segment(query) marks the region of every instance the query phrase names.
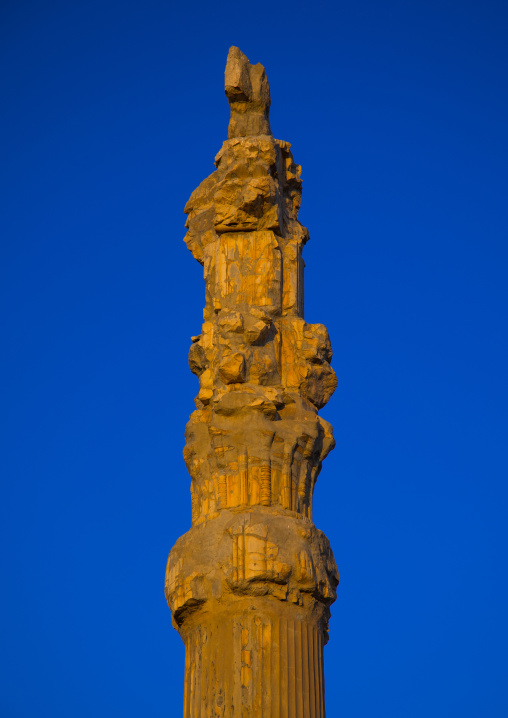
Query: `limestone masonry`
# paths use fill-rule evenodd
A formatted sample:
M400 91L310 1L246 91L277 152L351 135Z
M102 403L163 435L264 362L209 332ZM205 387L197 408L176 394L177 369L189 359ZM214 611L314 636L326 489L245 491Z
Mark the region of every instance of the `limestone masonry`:
M330 365L332 351L326 327L304 322L303 248L309 233L298 221L301 193L300 167L294 162L288 142L273 139L269 122L270 90L263 65L251 65L238 48L230 48L224 85L231 109L228 138L215 158L216 169L192 194L186 206L187 247L204 268L206 300L202 333L192 339L188 363L201 384L185 434L184 458L191 477L192 528L178 540L169 555L166 576L166 595L174 623L186 647L184 718L325 718L323 648L327 640L330 606L337 596L338 572L327 537L312 524L312 495L323 461L335 444L331 426L317 414L336 389L337 379Z

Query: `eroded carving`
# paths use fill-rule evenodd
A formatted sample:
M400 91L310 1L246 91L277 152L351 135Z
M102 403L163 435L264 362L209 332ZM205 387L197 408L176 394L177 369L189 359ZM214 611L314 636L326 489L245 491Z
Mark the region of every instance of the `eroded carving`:
M261 656L291 656L291 641L298 629L310 644L299 648L298 659L313 670L305 700L315 699L301 714L323 718L322 661L318 654L327 639L329 608L336 595L338 572L327 538L312 524L312 496L323 461L335 444L331 427L318 413L332 395L338 382L331 366L332 351L327 329L321 324L308 324L304 318L304 264L301 251L310 236L298 219L301 197L301 167L294 162L289 143L274 139L269 124L270 91L264 67L251 64L238 48L232 47L226 64L225 87L231 110L228 138L215 158L215 171L193 192L185 208L187 215L185 243L203 267L206 290L202 332L192 338L188 366L200 381L196 407L186 427L184 457L191 479L192 529L177 541L168 558L165 590L175 625L186 642L188 656L198 655L203 640L219 635L226 641L231 622L231 642L242 654L231 653L229 674L216 679L216 695L206 705L214 715L262 717L262 700L253 688L271 677L260 673ZM187 659L185 717L202 715L195 693L197 664ZM271 651L271 630L288 631L282 653ZM234 633L251 623L244 615L257 607L260 613L253 623L264 630L241 629L237 644ZM207 670L215 670L213 660Z

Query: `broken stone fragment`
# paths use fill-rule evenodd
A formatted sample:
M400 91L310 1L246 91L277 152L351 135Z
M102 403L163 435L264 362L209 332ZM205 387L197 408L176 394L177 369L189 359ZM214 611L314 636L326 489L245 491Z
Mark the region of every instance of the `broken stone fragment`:
M230 47L225 72L225 91L229 101L231 110L231 117L228 134L229 138L260 135L271 135L269 120L270 96L269 86L264 67L259 64L252 66L247 57L236 47Z
M221 312L218 319L219 325L224 332L225 333L243 333L244 325L242 314L237 311L232 311L230 312Z
M245 381L245 360L243 354L239 353L235 353L223 358L223 359L220 365L219 372L225 384L242 383Z

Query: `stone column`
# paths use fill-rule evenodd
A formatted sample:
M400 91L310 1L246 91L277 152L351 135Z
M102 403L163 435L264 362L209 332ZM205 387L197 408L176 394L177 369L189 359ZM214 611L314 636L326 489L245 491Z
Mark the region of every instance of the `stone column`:
M215 159L216 169L193 193L186 206L187 246L204 268L206 300L202 333L193 338L188 363L201 382L195 409L187 425L184 458L191 477L192 528L178 540L169 555L166 576L166 595L174 623L186 646L184 718L325 718L323 648L327 640L330 606L336 596L338 572L327 538L312 524L312 495L322 462L334 445L331 426L317 414L336 388L337 379L330 365L332 352L326 327L304 321L303 267L302 250L309 233L298 221L301 193L300 167L294 163L289 143L274 139L269 124L270 91L264 67L251 64L238 48L230 48L224 83L231 110L229 137Z

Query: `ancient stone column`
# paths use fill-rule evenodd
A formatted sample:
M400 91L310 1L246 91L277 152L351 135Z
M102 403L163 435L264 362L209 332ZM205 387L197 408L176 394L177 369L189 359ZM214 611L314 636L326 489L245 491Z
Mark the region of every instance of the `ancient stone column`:
M309 233L298 221L301 193L300 167L294 162L289 143L274 139L269 124L270 90L263 65L251 65L238 48L229 49L224 84L231 110L228 138L215 158L216 170L193 192L186 206L187 247L204 268L207 298L201 335L193 337L188 363L201 382L195 409L187 425L184 458L191 477L192 528L178 540L169 555L166 577L166 595L174 623L186 646L184 718L325 718L323 648L327 640L331 602L335 601L338 572L328 540L312 523L312 494L323 460L335 445L330 425L317 414L336 388L336 377L330 365L332 352L326 327L304 321L304 264L301 253Z

